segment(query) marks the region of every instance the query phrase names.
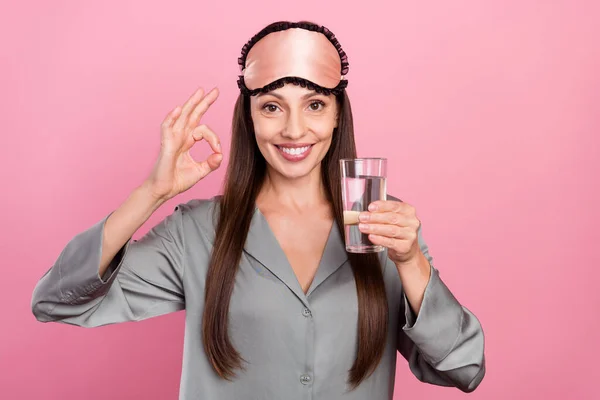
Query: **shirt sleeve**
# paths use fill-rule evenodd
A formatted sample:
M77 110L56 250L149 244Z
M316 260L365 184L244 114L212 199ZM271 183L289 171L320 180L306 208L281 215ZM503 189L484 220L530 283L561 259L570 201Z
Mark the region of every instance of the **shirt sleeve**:
M174 211L138 240L129 239L112 260L106 272L100 277L99 272L104 227L109 214L89 228L73 237L63 249L54 265L43 275L34 288L31 304L33 313L37 320L43 322L59 322L84 327L93 327L130 321L137 321L183 309L185 305L183 285L184 258L183 215L186 204L179 204Z
M434 268L428 247L422 237L421 229L419 229L419 240L422 252L430 262L431 273L418 316L414 315L404 291L400 303L400 317L397 346L398 350L407 361L412 372L420 381L441 386L453 386L464 392L472 392L479 386L485 374L484 335L481 324L473 313L460 304L453 294L440 278L438 270Z

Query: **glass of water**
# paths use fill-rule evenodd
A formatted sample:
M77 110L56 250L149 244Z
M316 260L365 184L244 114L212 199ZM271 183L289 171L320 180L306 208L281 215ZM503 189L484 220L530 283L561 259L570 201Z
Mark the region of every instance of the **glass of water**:
M358 158L354 159L340 159L342 194L345 233L345 243L347 251L353 253L364 253L379 252L384 250L383 246L375 245L368 239L368 235L361 232L358 226L360 212L367 211L370 203L379 200L386 200L387 158Z

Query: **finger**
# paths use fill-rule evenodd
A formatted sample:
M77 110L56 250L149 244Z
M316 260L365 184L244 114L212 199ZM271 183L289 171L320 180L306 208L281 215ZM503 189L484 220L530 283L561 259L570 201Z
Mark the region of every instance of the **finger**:
M185 103L182 108L181 114L173 126L174 130L181 131L186 126L189 114L202 99L204 96L204 90L200 87Z
M204 139L208 142L212 150L216 153L221 153L221 148L219 139L217 135L207 126L203 124L197 127L192 131L192 135L194 140L198 141Z
M204 177L213 171L217 169L220 165L223 157L222 154L216 154L212 153L206 160L196 163L197 167L201 172L202 177Z
M201 127L199 126L192 131L192 136L195 141L201 141L203 138L204 136Z
M400 227L395 225L385 224L369 224L359 223L359 230L366 234L373 234L392 238L396 238L408 240L412 240L416 238L416 233L414 229L405 227Z
M410 241L383 236L372 234L371 233L368 237L371 242L375 245L379 245L395 251L400 253L404 253L410 250L411 246L411 242Z
M400 226L414 227L418 226L418 220L414 217L409 216L395 212L361 212L359 216L359 221L367 223L388 224Z
M196 106L192 111L188 120L188 127L195 127L211 105L215 102L219 95L219 91L217 87L208 92L204 97Z
M387 248L393 249L394 248L396 239L384 236L377 235L373 234L369 234L368 238L374 245L378 245L383 246Z
M178 106L174 109L166 116L161 125L161 129L166 130L172 127L175 121L178 117L179 116L181 111L181 108L182 107Z
M379 200L370 204L368 209L372 212L397 212L410 215L415 213L414 207L404 202L399 201L383 200Z

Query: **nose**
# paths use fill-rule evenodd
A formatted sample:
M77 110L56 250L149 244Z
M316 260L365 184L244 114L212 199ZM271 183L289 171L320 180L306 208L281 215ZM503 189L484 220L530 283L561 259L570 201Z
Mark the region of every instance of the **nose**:
M295 140L300 138L306 134L307 127L306 122L304 116L301 111L292 110L288 115L285 127L282 134L284 137Z

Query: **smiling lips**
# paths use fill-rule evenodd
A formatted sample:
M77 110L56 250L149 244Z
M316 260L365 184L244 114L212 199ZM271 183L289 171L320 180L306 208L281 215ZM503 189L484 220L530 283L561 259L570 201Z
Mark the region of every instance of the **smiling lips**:
M296 162L300 161L304 159L309 155L312 148L314 144L281 144L276 146L279 152L283 157L285 159L289 161Z

